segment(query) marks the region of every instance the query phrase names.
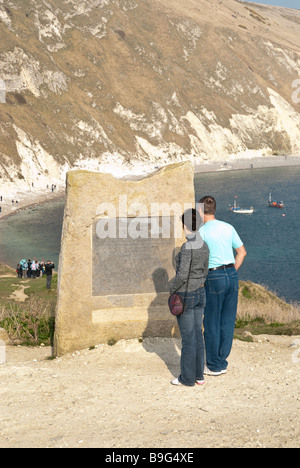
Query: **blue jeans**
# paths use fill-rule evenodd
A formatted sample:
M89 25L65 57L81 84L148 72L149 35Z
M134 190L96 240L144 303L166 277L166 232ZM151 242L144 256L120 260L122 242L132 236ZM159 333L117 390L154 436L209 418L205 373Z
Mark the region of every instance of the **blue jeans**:
M233 340L237 310L239 284L238 275L235 267L220 270L210 271L205 284L207 301L204 316L204 333L206 353L206 361L208 369L215 372L219 372L226 369L228 365L227 359L231 352Z
M203 287L195 291L181 294L185 297L185 309L183 314L177 318L182 340L181 363L181 373L178 379L183 385L190 386L194 386L196 380L203 380L204 366L204 357L205 353L204 342L202 331L203 321L203 316L206 300L205 288Z

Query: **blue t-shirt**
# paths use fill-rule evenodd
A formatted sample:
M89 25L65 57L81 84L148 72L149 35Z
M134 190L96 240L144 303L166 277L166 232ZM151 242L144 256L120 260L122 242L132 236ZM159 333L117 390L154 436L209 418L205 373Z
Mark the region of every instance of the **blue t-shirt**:
M236 231L234 227L227 223L217 220L213 220L206 223L200 230L200 235L207 244L210 252L209 259L209 268L215 268L224 265L235 263L235 258L233 250L242 246L243 243Z

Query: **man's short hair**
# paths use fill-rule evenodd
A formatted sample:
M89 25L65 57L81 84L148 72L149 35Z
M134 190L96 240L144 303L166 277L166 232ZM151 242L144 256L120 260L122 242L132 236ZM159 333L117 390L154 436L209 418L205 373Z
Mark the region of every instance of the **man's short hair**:
M189 209L184 212L182 216L182 223L188 230L192 232L196 232L199 230L201 223L201 218L199 213L196 209L192 208L194 209Z
M214 197L210 196L205 196L201 198L199 202L200 203L204 204L204 214L207 215L214 215L216 211L216 201Z

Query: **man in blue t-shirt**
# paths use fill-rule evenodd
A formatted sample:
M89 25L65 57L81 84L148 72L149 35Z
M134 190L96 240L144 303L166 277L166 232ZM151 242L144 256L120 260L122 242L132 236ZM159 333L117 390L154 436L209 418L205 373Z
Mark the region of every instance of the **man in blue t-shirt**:
M208 246L210 251L209 260L209 271L205 286L206 290L207 302L204 315L204 332L206 351L206 374L217 376L225 373L228 365L227 359L230 354L232 346L237 311L239 283L237 271L241 266L247 253L242 241L233 226L227 223L220 221L215 218L216 206L216 200L210 196L205 196L198 202L204 205L204 213L200 213L204 219L204 226L201 227L200 232L201 236ZM235 249L236 257L234 254Z

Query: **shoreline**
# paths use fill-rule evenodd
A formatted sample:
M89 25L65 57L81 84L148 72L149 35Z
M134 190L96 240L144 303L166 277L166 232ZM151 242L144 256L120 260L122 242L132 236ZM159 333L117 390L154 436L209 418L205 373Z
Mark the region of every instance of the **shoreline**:
M33 192L18 192L18 197L15 197L18 202L17 206L16 204L12 205L11 199L1 202L2 210L0 214L0 221L4 219L8 218L20 212L28 209L32 207L47 203L53 202L53 201L65 198L65 190L59 190L53 193L47 193L40 191L35 193ZM2 211L4 207L5 211Z
M294 172L293 167L300 166L300 157L279 157L253 158L253 159L229 161L225 164L221 162L215 162L208 164L198 165L194 167L194 175L201 181L201 173L205 179L205 174L229 171L246 170L251 171L250 162L254 169L268 169L279 168L279 170L269 173L275 176L280 174L280 167L291 168L285 173L290 174ZM8 200L7 211L0 213L0 224L4 219L2 226L4 227L12 221L6 219L20 212L24 212L23 216L25 221L30 214L30 210L26 213L32 207L37 207L53 202L58 203L60 199L62 204L66 197L66 191L62 184L54 193L47 190L42 191L37 189L31 191L23 194L18 191L16 198L19 197L19 202L18 206L11 207L11 200L8 195ZM269 172L266 171L261 173L257 173L257 176L265 177ZM254 175L249 172L246 175L246 181L249 177L251 181ZM242 173L236 175L237 179L244 176ZM283 298L284 301L290 303L292 300ZM215 180L214 174L212 179ZM1 192L5 195L5 191ZM10 264L11 268L14 265ZM216 180L220 180L218 177Z
M298 166L300 166L300 156L261 156L261 157L233 159L226 161L222 162L218 162L206 163L199 165L195 165L195 174L212 172L234 171L239 170L262 169Z
M215 162L199 164L195 164L194 169L194 173L198 175L202 173L244 170L266 169L269 168L300 166L300 156L263 156L261 157L233 159L222 162ZM65 197L65 188L60 188L53 192L39 190L27 192L17 192L14 198L18 200L18 204L12 205L11 195L5 195L5 191L3 192L4 200L0 204L2 208L0 215L0 220L2 220L29 208L33 206L42 204L53 201L57 199L61 199ZM129 179L136 179L141 177L132 175Z

